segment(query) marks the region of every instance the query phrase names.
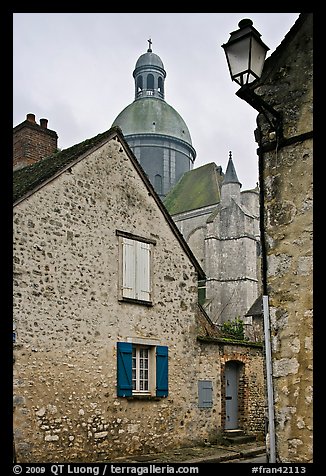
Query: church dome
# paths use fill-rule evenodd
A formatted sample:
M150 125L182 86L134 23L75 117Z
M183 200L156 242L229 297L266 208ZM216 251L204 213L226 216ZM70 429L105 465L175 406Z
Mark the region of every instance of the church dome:
M142 100L136 100L125 108L117 117L112 126L119 126L126 137L137 134L158 134L176 138L192 145L191 137L187 125L178 112L166 102L160 99L147 97Z
M166 72L162 61L158 55L153 53L151 47L152 41L148 39L149 47L146 52L138 58L133 72L135 92L135 98L133 102L123 109L111 125L120 127L125 138L144 170L158 195L163 199L183 174L191 169L195 160L196 152L192 145L191 137L187 125L178 112L165 101L165 84Z

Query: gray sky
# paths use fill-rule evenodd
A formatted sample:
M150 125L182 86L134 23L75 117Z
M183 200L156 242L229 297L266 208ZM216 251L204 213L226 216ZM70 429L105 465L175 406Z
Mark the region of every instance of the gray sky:
M242 190L254 188L258 179L258 162L253 132L256 127L256 111L234 94L240 87L230 79L224 52L220 45L228 41L231 32L237 29L239 21L244 18L252 18L254 27L261 33L263 42L270 48L267 57L275 50L298 17L300 13L13 13L13 127L25 120L27 113L34 113L38 124L40 118L48 118L48 128L56 131L59 137L57 147L64 149L109 129L120 112L134 100L134 80L132 74L137 60L148 48L147 39L152 38L152 50L162 59L167 75L165 82L165 101L178 111L188 126L197 155L195 167L215 161L225 171L230 150L239 179L242 184Z

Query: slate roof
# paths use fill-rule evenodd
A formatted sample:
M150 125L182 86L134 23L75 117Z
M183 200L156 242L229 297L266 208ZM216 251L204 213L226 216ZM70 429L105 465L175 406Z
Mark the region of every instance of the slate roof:
M263 315L263 304L262 295L260 295L255 301L245 315L246 316L258 317L262 317Z
M228 162L227 168L224 176L224 180L223 182L224 184L229 183L236 183L241 185L241 184L238 179L236 172L231 155L230 156Z
M221 168L214 163L209 163L185 173L174 187L170 191L164 200L164 204L171 215L173 215L184 212L219 203L220 199L220 188L223 180L223 176L221 173Z

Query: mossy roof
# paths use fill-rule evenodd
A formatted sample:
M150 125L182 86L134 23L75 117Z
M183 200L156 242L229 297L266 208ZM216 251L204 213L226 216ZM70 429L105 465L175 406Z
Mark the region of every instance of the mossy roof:
M263 343L258 341L250 341L240 340L233 338L218 337L208 336L199 336L198 335L197 340L201 342L206 343L230 345L235 345L249 347L263 348Z
M168 211L172 215L200 208L219 203L220 199L220 188L223 180L223 176L220 172L221 168L214 163L209 163L185 173L174 187L170 191L164 200L164 204Z
M119 130L121 132L116 126L107 131L73 146L51 155L36 163L14 171L13 174L13 202L15 202L54 176L91 149L109 138Z

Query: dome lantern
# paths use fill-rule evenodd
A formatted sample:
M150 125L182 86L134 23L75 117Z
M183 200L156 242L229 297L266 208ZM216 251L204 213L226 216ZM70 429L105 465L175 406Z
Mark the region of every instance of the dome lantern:
M164 82L166 75L163 63L159 56L152 52L152 47L151 49L152 42L149 38L149 47L146 53L140 56L136 64L133 76L135 79L135 100L147 97L155 97L160 99L164 99Z

